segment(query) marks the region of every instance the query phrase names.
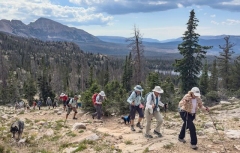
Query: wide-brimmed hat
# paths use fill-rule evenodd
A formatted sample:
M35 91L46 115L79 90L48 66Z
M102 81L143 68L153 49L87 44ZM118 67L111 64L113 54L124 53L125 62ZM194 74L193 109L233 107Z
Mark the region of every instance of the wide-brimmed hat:
M136 85L134 88L135 91L143 91L143 89L140 85Z
M106 96L104 92L105 91L101 91L99 94L104 97Z
M163 89L159 86L155 86L155 87L152 91L159 93L164 93Z
M60 96L61 97L65 96L64 92L63 94L62 92Z
M193 87L191 90L191 92L193 92L195 96L199 96L200 97L201 96L200 91L198 87Z

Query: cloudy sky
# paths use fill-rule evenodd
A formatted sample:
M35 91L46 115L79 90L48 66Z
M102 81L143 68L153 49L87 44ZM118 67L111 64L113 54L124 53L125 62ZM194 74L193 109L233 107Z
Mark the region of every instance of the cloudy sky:
M6 19L10 20L15 19L21 20L26 24L33 22L40 17L48 18L66 25L84 30L96 36L100 35L113 36L119 36L128 37L132 36L134 23L138 27L144 38L152 38L162 40L181 37L186 29L186 24L189 17L189 12L194 8L196 15L200 22L197 31L200 35L219 35L223 34L234 35L240 35L240 0L0 0L0 19Z

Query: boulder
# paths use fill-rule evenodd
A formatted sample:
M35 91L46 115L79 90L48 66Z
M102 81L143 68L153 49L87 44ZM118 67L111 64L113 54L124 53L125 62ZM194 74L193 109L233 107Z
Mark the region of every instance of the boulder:
M54 135L54 131L52 129L48 129L45 133L45 135L50 136Z
M99 139L99 136L98 135L94 133L95 134L89 135L90 136L86 137L86 140L90 140L94 141Z
M214 127L213 122L208 122L204 124L204 128L206 129L207 128Z
M0 117L4 120L7 120L8 119L8 115L6 114L5 114L2 116Z
M240 139L240 130L227 130L226 133L225 133L228 138L235 139Z
M58 111L57 114L57 115L61 115L62 113L62 111Z
M232 102L224 101L220 101L220 104L225 105L230 105L231 103Z
M72 131L79 129L86 129L86 125L83 123L75 123L72 128Z

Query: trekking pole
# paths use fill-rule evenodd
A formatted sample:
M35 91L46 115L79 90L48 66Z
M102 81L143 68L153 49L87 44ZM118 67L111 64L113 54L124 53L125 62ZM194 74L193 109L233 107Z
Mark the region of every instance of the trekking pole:
M219 133L217 129L214 121L211 115L210 116L210 112L208 113L213 123L214 127L217 132L218 136L219 136L220 140L224 138L221 138ZM223 142L221 141L225 151L226 153L227 151L225 147Z

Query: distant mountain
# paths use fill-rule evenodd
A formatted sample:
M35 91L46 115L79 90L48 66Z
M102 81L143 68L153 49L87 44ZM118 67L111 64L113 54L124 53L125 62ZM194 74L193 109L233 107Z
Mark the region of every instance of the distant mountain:
M46 41L69 41L78 44L83 51L88 52L107 54L116 55L125 55L129 53L128 43L125 37L113 36L94 36L90 34L83 30L67 26L52 20L44 18L40 18L37 20L27 25L19 20L0 20L0 31L14 35L20 36L24 37L35 38ZM156 39L148 38L143 38L143 44L145 47L145 56L159 56L163 54L170 53L179 53L177 49L178 45L182 42L182 38L171 39L160 41ZM224 45L225 43L223 38L227 35L221 35L217 36L201 36L198 42L202 45L213 46L213 49L208 52L208 54L217 54L222 50L219 50L219 45ZM233 50L237 53L240 53L240 36L231 36L230 41L236 44Z

